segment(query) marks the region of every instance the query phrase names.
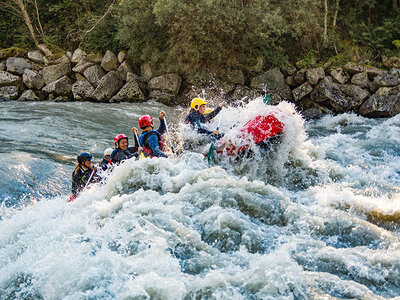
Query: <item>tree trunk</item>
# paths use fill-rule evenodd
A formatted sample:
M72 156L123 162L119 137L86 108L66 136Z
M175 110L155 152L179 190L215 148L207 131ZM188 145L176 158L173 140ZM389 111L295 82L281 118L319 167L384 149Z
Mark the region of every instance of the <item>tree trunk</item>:
M398 4L398 0L393 0L393 8L397 8Z
M30 17L27 11L24 3L23 0L12 0L12 2L16 4L19 8L30 33L32 38L33 39L36 46L36 48L39 44L39 42L35 33L34 28L31 21Z
M332 25L334 30L335 30L335 29L337 25L337 20L339 8L340 0L336 0L335 11Z
M324 27L323 40L324 46L326 46L328 41L328 8L328 0L324 0L324 7L325 11L324 16Z

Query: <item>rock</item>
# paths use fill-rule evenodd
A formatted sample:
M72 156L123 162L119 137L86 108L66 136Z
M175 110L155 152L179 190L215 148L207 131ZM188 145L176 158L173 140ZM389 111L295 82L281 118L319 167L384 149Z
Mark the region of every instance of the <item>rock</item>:
M0 61L0 71L6 71L6 61L2 61L1 63Z
M368 73L366 72L362 72L364 73L358 73L353 76L351 80L351 83L362 87L365 88L369 88L371 84L370 80L369 82Z
M293 65L289 64L285 66L282 69L283 74L286 76L292 76L296 73L297 69Z
M128 73L132 73L132 69L128 62L126 61L124 61L118 68L116 72L118 76L119 76L121 80L127 81L127 75Z
M37 63L44 63L44 58L43 54L39 51L37 50L33 50L35 51L29 51L27 55L30 60Z
M304 97L312 92L313 88L309 82L306 82L300 86L292 91L294 100L297 101L298 101L304 98Z
M19 91L19 87L15 85L11 86L8 86L0 87L0 99L10 100L14 100L18 98Z
M165 93L169 93L173 95L173 96L177 96L178 93L180 88L181 82L182 81L180 76L176 74L171 73L152 78L148 83L148 85L150 92L157 90L161 91Z
M355 85L341 85L334 83L332 78L328 76L323 79L317 86L311 94L311 99L318 103L322 103L336 112L341 113L356 109L360 106L369 93L366 91Z
M337 82L341 84L345 84L349 79L350 77L349 75L345 73L343 69L339 67L335 67L337 68L332 68L329 73L333 79Z
M381 87L378 91L362 104L359 110L359 114L366 117L372 117L377 118L384 117L382 118L390 117L394 116L400 113L400 86L392 88Z
M276 68L269 70L261 75L251 79L250 87L255 89L262 90L268 89L272 96L271 99L273 104L279 103L282 99L289 99L289 100L293 99L292 93L289 87L285 82L284 76L279 69Z
M126 53L124 52L119 52L117 57L119 65L120 64L126 59Z
M55 98L54 101L55 102L68 102L71 100L66 96L59 96Z
M35 91L29 90L27 90L22 93L23 94L19 97L18 101L38 101L39 99L34 92Z
M379 87L393 87L399 85L400 85L400 78L395 76L388 73L384 73L386 74L376 76L373 81L376 86Z
M51 84L46 85L42 90L47 93L54 93L58 95L64 96L68 96L71 94L72 86L68 77L64 76L59 79L50 83Z
M387 57L383 56L382 59L384 66L385 66L390 69L391 68L395 68L400 69L400 58L394 56L387 59Z
M242 101L249 100L249 98L252 99L254 98L256 93L252 90L246 86L242 85L237 85L231 96L231 99L235 101Z
M305 82L306 78L305 79L306 70L302 69L298 71L297 71L295 75L294 76L294 81L299 85L303 84Z
M90 97L94 90L93 86L86 80L79 80L81 81L76 81L72 86L71 90L72 90L73 97L74 99L79 101L86 100L90 99Z
M135 80L130 80L132 81L127 82L120 90L110 101L111 102L119 102L123 101L134 102L141 102L145 100L145 96L143 92L140 87L139 83Z
M350 74L353 75L357 73L360 73L365 71L365 68L363 66L350 62L344 66L345 71Z
M49 57L53 55L53 54L48 48L45 44L40 44L39 46L38 44L38 49L47 56Z
M302 116L307 120L317 119L323 116L324 115L324 111L320 108L311 108L309 109L308 109L303 112L302 111Z
M91 62L87 62L83 60L80 60L74 68L72 68L73 73L74 72L83 74L86 69L94 65L95 64Z
M21 82L21 78L18 76L17 76L5 71L0 71L0 87L11 86L15 85Z
M72 57L73 55L71 51L67 51L66 54L65 54L70 61L72 60Z
M69 62L64 59L60 61L62 62L61 63L44 67L43 70L43 78L46 85L47 85L53 82L70 73L71 73L71 63Z
M110 72L103 76L98 83L98 84L92 95L95 99L101 102L108 102L111 98L113 96L120 90L123 85L123 81L118 77L115 71L110 71Z
M107 50L101 62L101 67L108 72L114 70L116 70L118 66L118 61L117 57L112 51L108 50Z
M246 69L248 72L257 73L261 72L262 69L264 65L264 61L263 57L258 57L257 60L256 64L251 66L246 67Z
M328 61L329 62L324 63L324 65L322 67L326 73L330 67L331 67L332 63Z
M379 69L375 67L369 67L365 69L366 73L370 76L368 77L373 79L376 76L385 74L384 73L384 71Z
M325 73L323 68L321 67L317 68L309 69L306 71L306 77L308 81L311 85L316 85L320 79L321 79L325 77Z
M241 69L235 69L233 70L229 70L226 75L227 81L230 83L242 85L244 85L245 81L244 75Z
M47 66L48 65L57 65L64 64L71 65L71 63L67 56L66 55L62 55L62 56L56 59L47 59L45 56L44 60Z
M81 61L85 60L85 59L87 55L85 51L84 51L79 48L77 48L74 52L72 56L71 62L76 63L80 62Z
M294 79L294 76L287 76L285 79L285 83L290 86L292 87L296 87L298 85Z
M37 72L32 70L26 69L22 77L23 82L28 88L33 89L40 90L45 84L44 80L42 75L41 75Z
M25 57L27 53L26 50L21 49L16 47L11 47L9 48L8 48L0 50L0 59L4 59L10 57Z
M91 53L87 55L85 59L87 61L95 63L101 63L103 58L102 54L100 53Z
M75 76L77 81L87 80L84 76L79 73L76 73Z
M87 80L95 87L97 87L98 82L100 81L102 77L106 75L106 73L101 66L97 65L93 65L93 66L88 68L84 71L84 75Z
M25 69L31 69L33 68L33 64L29 61L23 58L15 57L9 57L6 62L7 71L11 73L16 73L14 74L22 75L23 74Z
M141 65L141 76L147 83L154 75L154 73L152 68L149 63L145 63Z
M144 81L139 75L135 74L132 72L128 72L126 76L126 81L127 81L133 80Z
M389 74L399 77L400 77L400 69L395 68L391 68L393 69L390 69Z

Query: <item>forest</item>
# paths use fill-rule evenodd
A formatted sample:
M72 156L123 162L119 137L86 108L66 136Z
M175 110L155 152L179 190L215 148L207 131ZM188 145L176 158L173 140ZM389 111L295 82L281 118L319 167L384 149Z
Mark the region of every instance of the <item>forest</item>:
M400 56L400 5L397 0L290 0L283 1L271 0L103 0L0 0L0 50L14 47L29 50L44 42L55 53L64 53L79 47L87 51L104 53L108 49L115 51L125 51L133 65L139 65L145 62L155 65L163 72L175 72L182 75L188 75L223 72L226 68L240 68L249 72L261 64L262 68L281 67L289 63L317 66L327 62L337 66L352 60L367 65L380 65L383 56Z

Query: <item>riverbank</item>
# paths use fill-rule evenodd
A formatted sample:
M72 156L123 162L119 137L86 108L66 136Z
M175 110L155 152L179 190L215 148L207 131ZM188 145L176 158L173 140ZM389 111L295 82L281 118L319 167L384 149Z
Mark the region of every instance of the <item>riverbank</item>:
M10 100L27 101L55 101L59 102L70 101L117 102L143 102L153 99L169 106L181 104L186 106L193 97L200 96L210 99L232 102L249 99L262 95L267 91L271 94L272 104L276 104L283 100L294 102L298 110L308 118L314 118L329 113L334 114L348 112L353 112L368 117L390 117L400 113L400 57L383 58L385 69L349 62L342 67L326 64L319 67L305 67L299 63L295 66L289 65L282 69L275 68L267 70L263 68L264 62L260 62L251 68L226 70L220 77L205 84L196 84L176 73L159 74L156 67L146 63L139 66L132 64L124 52L116 54L108 50L105 54L87 53L80 49L61 55L55 55L44 45L40 45L38 50L28 51L0 51L0 99L4 101Z

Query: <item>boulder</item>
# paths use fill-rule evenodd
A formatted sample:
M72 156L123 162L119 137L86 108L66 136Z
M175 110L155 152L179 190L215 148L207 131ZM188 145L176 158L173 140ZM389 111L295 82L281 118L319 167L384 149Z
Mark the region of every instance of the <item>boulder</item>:
M73 53L71 51L67 51L65 55L66 55L69 60L72 61L72 59Z
M386 56L382 57L382 61L385 66L390 69L391 68L395 68L400 69L400 58L394 56L389 58L385 57Z
M18 98L19 92L19 86L15 85L11 86L8 86L0 87L0 99L9 100L14 100Z
M6 62L7 71L11 73L16 73L14 74L22 75L23 74L25 69L31 69L33 68L33 64L30 61L23 58L15 57L9 57Z
M126 77L126 81L128 82L132 80L136 80L138 83L141 89L145 94L146 95L148 95L148 89L147 84L143 79L143 78L138 75L131 72L128 72Z
M83 74L78 73L75 74L76 81L88 80L82 75Z
M232 69L234 70L229 70L226 74L227 81L230 83L242 85L244 85L245 81L244 75L242 70L238 69Z
M109 102L112 96L113 96L120 90L123 85L123 81L118 77L115 71L110 71L110 72L103 76L98 83L97 87L96 88L93 92L92 97L101 102Z
M289 86L285 82L284 76L278 68L274 68L264 73L259 76L252 78L250 83L250 87L258 90L262 90L262 91L267 89L272 95L272 100L271 98L273 104L279 103L282 99L289 99L289 100L293 99L292 93Z
M153 68L147 63L145 63L141 65L141 76L146 82L150 80L154 75Z
M353 76L351 80L351 83L362 87L365 88L369 88L371 84L370 80L369 82L368 73L366 72L361 72L363 73L358 73Z
M357 73L360 73L365 71L365 68L363 66L350 62L348 62L344 67L345 71L350 74L353 75Z
M285 83L290 86L293 87L294 87L298 86L297 82L294 80L294 76L287 76L285 79Z
M95 64L100 63L101 63L103 58L102 54L98 52L99 53L91 53L86 56L85 60L90 62L97 63Z
M0 61L0 71L6 71L7 67L6 69L6 61L2 61L1 63Z
M287 65L285 65L282 69L283 74L286 76L292 76L296 73L297 69L293 65L289 64Z
M88 68L84 71L84 75L87 80L95 87L97 87L98 83L101 79L102 77L106 75L106 73L101 66L97 65L93 65L93 66Z
M108 50L107 50L101 62L101 67L108 72L114 70L116 70L118 66L118 61L117 57L112 51Z
M17 76L5 71L0 71L0 87L11 86L15 85L21 82L21 78L18 76Z
M44 67L43 70L43 76L45 84L47 85L59 79L64 76L68 75L71 71L71 63L69 62L64 59L60 61L62 62L61 63L48 66Z
M399 77L400 77L400 69L395 68L391 68L393 69L390 69L389 74Z
M74 72L83 74L86 69L94 65L95 64L91 62L87 62L83 60L80 60L72 70Z
M126 61L124 61L118 68L116 72L118 76L119 76L121 80L127 81L127 75L128 73L132 73L132 69L128 62Z
M39 99L34 92L35 91L29 90L27 90L22 93L23 94L19 97L18 101L38 101Z
M131 80L124 85L115 96L111 98L110 102L119 102L123 101L134 102L141 102L145 100L145 96L139 85L138 81L134 80Z
M52 56L53 54L48 48L45 44L40 44L39 46L38 44L38 48L43 54L44 52L45 56Z
M264 64L264 58L262 57L258 57L256 63L254 65L250 66L246 66L245 68L247 72L254 73L258 73L262 71Z
M306 77L308 81L311 85L316 85L320 79L321 79L325 77L325 73L323 68L321 67L317 68L309 69L306 71Z
M82 80L80 81L76 81L72 86L71 91L72 89L73 98L78 101L83 101L89 99L94 90L93 86L86 80Z
M29 51L27 55L30 60L37 63L44 63L44 58L43 54L39 51L37 50L33 50L35 51Z
M56 59L49 59L45 57L44 58L45 64L48 65L55 65L66 64L71 65L71 63L69 59L66 55L62 55L62 56Z
M394 75L392 75L388 73L384 73L383 75L379 75L374 78L374 84L378 87L393 87L399 85L400 85L400 78Z
M359 110L359 114L368 117L375 117L373 118L381 117L385 118L394 116L400 113L400 86L392 88L383 87L378 89L378 91L362 104Z
M44 80L42 75L37 72L32 70L26 69L22 77L23 82L28 88L33 89L40 90L45 84Z
M355 85L341 85L334 83L331 77L327 76L320 82L311 94L311 99L318 103L322 103L329 108L331 108L336 112L341 113L358 108L362 103L365 98L368 97L368 92Z
M68 96L71 94L72 86L68 77L64 76L59 79L50 83L51 84L46 85L42 90L48 94L53 93L63 96Z
M369 78L373 79L376 76L385 74L384 73L384 71L379 69L375 67L367 67L365 71L368 74Z
M305 74L306 76L306 70L304 69L300 69L302 70L297 71L294 76L294 81L299 85L303 84L304 83L306 79Z
M119 65L120 64L125 61L126 57L126 53L124 52L119 52L117 57L118 61Z
M180 88L181 82L182 81L180 76L176 74L171 73L152 78L148 83L148 85L150 92L157 90L165 93L169 93L173 96L176 96L178 93Z
M345 73L343 69L339 67L334 67L336 68L332 68L329 73L333 79L337 82L341 84L345 84L349 79L350 77L349 75Z
M77 48L74 52L72 56L71 62L76 63L80 62L81 61L85 60L85 59L87 55L85 51L84 51L79 48Z
M254 91L247 87L248 86L241 85L237 85L231 96L231 99L235 101L238 101L243 100L241 101L249 100L249 98L253 99L256 96Z
M304 97L312 92L313 88L309 82L308 81L306 82L292 91L294 100L297 101L298 101L304 98Z

